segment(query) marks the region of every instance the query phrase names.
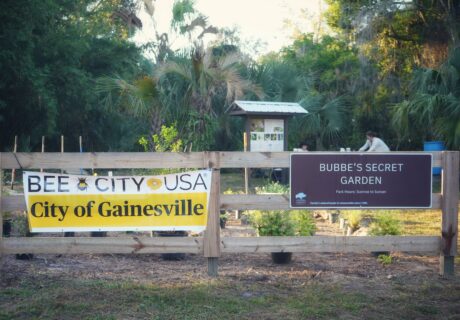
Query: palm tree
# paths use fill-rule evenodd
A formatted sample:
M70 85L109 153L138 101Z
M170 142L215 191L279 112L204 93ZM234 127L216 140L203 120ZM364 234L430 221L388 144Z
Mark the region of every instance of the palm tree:
M249 81L242 78L237 68L240 59L239 55L234 53L223 56L214 56L211 49L204 50L203 46L196 44L189 57L189 58L166 62L156 69L155 75L160 81L167 97L180 97L180 105L186 116L191 118L187 125L188 133L193 135L195 141L200 140L199 148L207 148L213 140L211 134L217 126L217 119L225 114L226 107L234 100L243 96L246 91L251 91L261 97L261 90ZM169 107L174 109L178 105ZM172 99L169 101L178 101Z
M314 84L319 81L313 73L307 74L302 73L294 64L278 60L278 57L264 62L249 69L249 77L263 88L269 101L299 102L310 114L300 117L295 117L291 120L290 127L291 137L296 138L296 144L301 140L309 138L314 138L317 150L324 150L326 145L337 145L341 138L342 132L345 127L348 102L346 97L342 96L332 96L325 93L321 93L314 89Z
M314 137L317 150L325 150L325 145L337 147L340 141L346 123L348 102L346 97L342 96L333 98L329 98L325 95L312 91L299 102L310 114L294 120L292 131L296 130L298 134L307 137Z
M271 101L288 102L297 102L304 96L311 86L311 77L305 75L300 73L297 67L290 63L276 60L270 60L260 64L256 64L250 67L248 71L250 79L259 85L263 89L267 99Z
M152 136L159 133L161 129L162 119L163 105L160 98L160 92L157 79L153 77L144 76L131 83L118 77L102 77L97 80L96 92L103 94L103 104L108 109L117 107L126 112L140 118L148 119L150 129L149 136L150 149L154 151Z
M460 46L452 50L447 60L439 69L423 69L417 70L414 74L411 85L411 91L408 99L396 105L393 110L393 124L395 128L399 128L400 140L421 133L425 139L443 139L448 147L455 149L460 148Z

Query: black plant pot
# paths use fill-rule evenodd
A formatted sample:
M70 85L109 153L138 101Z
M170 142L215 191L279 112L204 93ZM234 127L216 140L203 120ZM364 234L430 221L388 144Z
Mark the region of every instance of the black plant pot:
M90 233L91 237L105 237L107 236L107 232L99 231L94 231Z
M3 237L10 237L12 228L12 223L10 219L5 219L4 221L3 219L2 231Z
M16 254L16 259L19 260L32 260L34 256L34 255L29 253L27 254Z
M272 252L271 255L273 263L278 264L287 264L291 262L292 258L292 253L290 252Z
M164 237L187 237L189 232L185 231L157 231L159 232L155 232L157 236ZM184 260L186 256L185 253L164 253L166 254L161 254L161 256L163 260L174 261Z

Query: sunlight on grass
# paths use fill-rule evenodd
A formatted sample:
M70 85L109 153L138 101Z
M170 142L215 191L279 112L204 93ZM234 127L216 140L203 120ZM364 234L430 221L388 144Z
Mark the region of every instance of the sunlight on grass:
M395 218L400 224L402 228L402 235L440 235L441 217L441 210L341 210L340 213L346 219L360 213L362 219L374 219L378 215L384 213L388 214Z
M412 235L439 235L441 226L441 210L398 210L396 216L396 218L402 223L403 229L403 234Z
M357 293L346 293L339 287L331 287L327 285L313 285L299 288L294 292L287 293L288 288L262 283L237 285L218 280L205 283L199 282L182 286L160 287L155 285L95 280L77 281L79 280L66 281L65 286L54 283L41 284L40 286L32 282L23 283L21 288L12 288L0 293L0 319L28 319L32 318L53 319L70 319L74 318L91 319L149 318L156 319L215 319L218 314L220 319L233 319L241 317L256 319L264 319L273 315L279 315L289 319L312 318L328 318L345 312L355 316L364 308L369 299L364 295Z

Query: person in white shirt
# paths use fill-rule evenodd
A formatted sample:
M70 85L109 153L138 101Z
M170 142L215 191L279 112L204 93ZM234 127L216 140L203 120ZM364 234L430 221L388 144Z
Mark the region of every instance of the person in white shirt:
M374 132L370 131L369 130L366 134L367 138L366 142L359 150L360 152L364 151L371 152L386 152L390 151L389 147L379 138L378 138Z
M307 143L303 142L299 144L299 148L294 148L293 151L296 152L309 152Z

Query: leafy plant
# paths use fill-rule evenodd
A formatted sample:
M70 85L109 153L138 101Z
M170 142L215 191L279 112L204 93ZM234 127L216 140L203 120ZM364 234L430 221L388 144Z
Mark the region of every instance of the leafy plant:
M296 235L303 236L310 236L314 235L316 231L316 227L314 219L310 211L306 210L296 210L290 212L291 216L295 223Z
M392 217L389 212L385 212L378 215L375 220L371 225L369 234L374 236L393 235L401 235L401 227L399 221Z
M309 236L315 234L316 228L315 223L310 211L306 210L296 210L292 211L286 210L274 210L272 211L252 211L250 214L250 221L260 236L292 236L296 235L303 236ZM276 182L272 182L256 188L256 193L260 194L269 193L285 194L289 193L289 187Z
M310 211L306 210L297 210L293 211L283 210L274 210L272 211L253 211L250 215L250 221L256 230L259 236L309 236L314 235L316 228L315 223Z
M147 153L149 151L168 152L178 152L182 151L183 146L183 142L178 136L178 132L176 128L176 124L174 123L170 127L163 125L159 134L152 135L152 140L150 141L144 136L139 139L138 142L144 149ZM141 173L146 175L163 174L178 173L176 172L186 171L186 169L150 169L148 170L142 170Z
M175 124L170 125L172 126L167 126L163 125L159 134L155 134L151 137L154 145L154 150L160 152L164 152L168 151L173 152L180 152L183 144L181 139L178 138L178 131ZM149 151L149 141L145 137L141 137L138 142L143 146L145 151Z
M381 264L385 266L388 265L392 264L393 260L391 255L387 254L380 254L377 259Z
M290 215L289 211L285 210L277 210L275 211L256 211L251 214L250 219L252 224L256 229L259 236L295 236L295 224L293 220Z

